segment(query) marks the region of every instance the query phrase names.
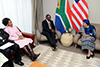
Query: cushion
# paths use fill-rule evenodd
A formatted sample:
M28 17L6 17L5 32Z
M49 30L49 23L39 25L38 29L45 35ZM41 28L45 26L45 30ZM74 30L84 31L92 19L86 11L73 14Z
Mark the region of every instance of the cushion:
M48 66L47 66L43 64L39 63L35 61L28 67L50 67Z
M78 41L80 37L80 34L76 34L74 37L74 39L73 39L75 44L77 44Z
M77 44L81 46L82 42L81 43L81 38L80 38L77 43Z
M100 40L98 39L96 39L95 44L96 44L95 47L96 50L100 50Z
M96 38L98 38L99 40L100 36L100 24L93 24L92 22L92 24L96 29Z
M47 40L46 36L45 36L41 34L41 38L40 41L47 41Z

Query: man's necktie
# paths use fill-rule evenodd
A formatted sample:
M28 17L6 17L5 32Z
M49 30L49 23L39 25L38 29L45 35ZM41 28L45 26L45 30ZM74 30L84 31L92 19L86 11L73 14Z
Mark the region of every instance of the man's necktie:
M47 21L49 22L49 28L52 29L50 22L51 21Z

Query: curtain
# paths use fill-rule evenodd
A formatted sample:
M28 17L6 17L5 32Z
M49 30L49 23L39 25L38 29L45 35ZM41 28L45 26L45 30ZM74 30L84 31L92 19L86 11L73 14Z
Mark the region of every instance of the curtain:
M2 19L6 17L11 19L13 24L14 25L16 25L20 30L21 28L21 31L25 32L32 33L32 5L31 7L32 3L31 5L31 0L0 0L0 28L4 28L4 25L2 23Z
M36 31L36 30L38 26L38 22L43 20L43 0L32 0L32 33L34 33L35 35Z

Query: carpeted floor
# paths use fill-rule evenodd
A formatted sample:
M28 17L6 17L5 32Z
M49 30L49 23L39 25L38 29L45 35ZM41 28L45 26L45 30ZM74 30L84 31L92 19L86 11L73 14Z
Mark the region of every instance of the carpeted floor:
M40 45L38 46L34 49L36 52L41 52L41 56L37 59L39 60L36 60L36 61L49 66L52 67L100 67L100 63L99 65L100 61L100 58L95 57L93 58L89 58L91 59L87 60L85 55L77 53L64 50L60 49L59 49L56 51L52 51L51 48L52 47Z
M56 41L56 43L59 49L63 49L64 50L73 52L78 53L85 55L87 55L87 50L82 51L80 46L76 46L78 47L76 49L74 49L74 45L72 45L69 47L62 46L62 45L59 41L59 45ZM100 58L100 51L95 50L94 52L95 54L94 58L95 57ZM50 46L51 45L47 42L41 42L39 43L46 46Z
M39 45L38 46L34 48L35 53L41 53L41 54L37 60L36 61L43 64L47 65L51 67L100 67L100 58L97 57L91 58L88 60L87 61L86 56L87 55L76 52L71 51L62 49L58 49L57 51L52 51L51 47L49 46L47 46L43 44ZM25 65L21 67L28 67L33 63L25 54L23 57L22 55L22 61L23 61ZM21 66L19 66L15 64L15 67L19 67Z

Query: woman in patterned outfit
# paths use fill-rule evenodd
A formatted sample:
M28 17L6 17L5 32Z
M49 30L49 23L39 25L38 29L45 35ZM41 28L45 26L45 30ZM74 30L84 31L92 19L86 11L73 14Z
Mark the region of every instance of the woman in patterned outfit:
M80 29L79 33L83 36L81 37L82 45L82 50L87 49L88 51L88 55L86 57L88 60L89 58L94 56L94 52L93 52L95 48L95 43L94 42L96 38L95 37L95 31L96 31L94 26L90 24L89 20L85 19L84 21L83 19L83 25Z

